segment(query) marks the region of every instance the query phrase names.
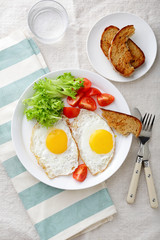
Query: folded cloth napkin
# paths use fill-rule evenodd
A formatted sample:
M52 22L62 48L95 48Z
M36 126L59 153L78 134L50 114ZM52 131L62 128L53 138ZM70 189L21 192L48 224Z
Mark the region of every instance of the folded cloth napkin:
M41 54L38 47L32 39L25 36L23 32L18 31L3 39L0 40L0 109L0 158L17 192L39 235L41 240L54 239L66 239L71 238L97 227L103 223L112 220L113 215L117 212L104 183L84 190L71 191L54 188L47 185L34 178L30 173L28 173L19 160L14 150L11 139L11 118L18 99L25 89L35 80L49 71Z

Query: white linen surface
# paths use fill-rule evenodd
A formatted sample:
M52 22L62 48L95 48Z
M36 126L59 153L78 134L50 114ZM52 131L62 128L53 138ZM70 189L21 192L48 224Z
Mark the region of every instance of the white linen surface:
M128 1L118 0L85 0L67 0L58 0L66 8L69 15L70 24L66 34L62 40L55 44L51 45L45 45L40 43L34 39L37 43L51 71L66 68L82 68L94 71L88 60L86 52L86 41L88 33L92 26L101 18L113 12L127 12L135 14L143 18L152 28L156 36L158 44L158 50L160 43L160 20L159 16L160 10L160 0L132 0ZM107 182L108 189L118 212L113 221L105 224L96 229L74 239L77 240L86 240L90 239L94 240L101 239L124 240L128 239L135 240L156 240L160 239L160 209L153 209L150 207L145 178L143 169L140 177L139 186L135 204L129 205L125 202L138 148L138 142L134 137L132 146L127 158L122 166ZM152 137L150 144L151 157L150 159L158 197L160 202L160 177L159 142L160 130L159 126L160 116L160 71L159 62L160 58L158 53L155 63L149 72L143 77L135 81L128 83L120 83L112 82L121 92L125 98L132 112L133 107L138 106L143 114L147 111L156 114L156 121L154 125ZM11 182L3 168L0 168L0 226L1 240L38 240L39 238L29 218L26 213L20 200L11 183ZM23 1L21 0L7 1L0 0L0 39L18 29L27 30L27 14L30 7L38 1L32 0Z

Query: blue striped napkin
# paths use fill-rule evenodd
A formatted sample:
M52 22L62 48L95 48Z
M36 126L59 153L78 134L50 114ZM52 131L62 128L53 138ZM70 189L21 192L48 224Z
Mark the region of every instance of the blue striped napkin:
M18 99L25 89L29 85L35 80L49 71L41 54L37 46L33 40L25 37L24 33L19 30L8 37L0 40L0 159L23 203L24 207L29 215L39 235L41 240L54 239L67 239L78 235L95 228L105 222L112 220L113 216L116 212L115 208L104 183L88 189L75 191L66 191L51 187L42 183L27 172L17 157L14 150L11 139L11 118Z

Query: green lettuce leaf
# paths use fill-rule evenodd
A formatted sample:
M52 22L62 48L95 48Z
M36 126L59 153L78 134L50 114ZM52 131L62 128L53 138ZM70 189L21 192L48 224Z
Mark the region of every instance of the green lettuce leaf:
M71 96L69 97L75 98L76 93L77 95L77 90L81 87L83 87L83 78L76 78L69 73L64 73L64 74L58 77L54 80L55 79L47 79L49 78L41 79L35 83L33 88L35 92L34 93L32 97L27 99L23 100L24 105L25 103L25 108L24 113L26 116L28 120L36 119L42 126L49 127L51 126L61 118L62 110L63 112L64 103L62 99L66 96Z

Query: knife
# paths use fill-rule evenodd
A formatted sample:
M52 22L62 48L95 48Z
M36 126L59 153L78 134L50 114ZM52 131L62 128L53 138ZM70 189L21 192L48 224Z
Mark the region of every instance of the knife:
M141 142L137 157L134 169L132 176L131 181L128 192L127 198L127 202L130 204L134 203L136 195L137 189L138 184L141 171L142 164L143 158L143 154L144 150L143 145ZM137 109L139 108L134 108L133 111L133 115L141 121L142 121L142 116L139 110Z

